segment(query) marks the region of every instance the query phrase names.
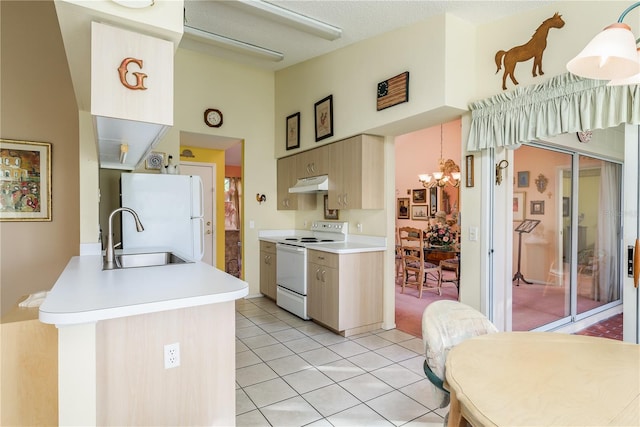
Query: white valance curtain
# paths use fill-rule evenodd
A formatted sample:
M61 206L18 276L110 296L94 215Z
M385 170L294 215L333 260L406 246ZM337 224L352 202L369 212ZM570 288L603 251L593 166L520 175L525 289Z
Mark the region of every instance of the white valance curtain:
M504 147L565 133L614 127L622 123L640 124L640 86L607 86L606 81L586 79L567 73L552 78L544 83L517 88L513 91L503 93L487 99L471 103L469 107L472 112L471 128L467 147L468 151L478 151L490 148Z

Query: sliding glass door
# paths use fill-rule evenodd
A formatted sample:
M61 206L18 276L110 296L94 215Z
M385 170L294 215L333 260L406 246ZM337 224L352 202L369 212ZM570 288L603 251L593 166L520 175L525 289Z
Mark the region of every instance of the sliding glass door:
M578 320L606 306L620 301L620 218L621 168L619 164L574 153L540 146L523 146L514 153L516 178L513 184L514 198L514 243L512 301L512 330L549 329Z

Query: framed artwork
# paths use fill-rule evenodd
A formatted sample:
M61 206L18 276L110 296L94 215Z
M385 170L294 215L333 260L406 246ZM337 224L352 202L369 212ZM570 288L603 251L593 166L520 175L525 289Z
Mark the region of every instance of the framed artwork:
M161 152L152 152L147 155L145 164L145 168L149 170L160 170L164 166L166 154Z
M409 91L408 87L409 81L409 72L407 71L396 76L381 82L377 86L377 103L376 107L378 111L388 108L401 103L408 102L409 96Z
M51 206L52 201L51 194L51 143L0 139L0 175L0 221L52 221Z
M544 201L531 201L530 212L533 215L540 215L544 214Z
M300 144L300 111L291 115L286 118L286 150L290 150L292 149L299 148Z
M429 189L429 198L430 216L434 218L438 210L438 189L437 187L433 187Z
M514 192L513 199L513 221L523 221L525 218L525 192Z
M529 171L523 171L517 173L517 186L520 188L525 187L529 187Z
M333 118L332 95L330 95L325 98L315 103L315 141L317 142L326 138L333 136Z
M416 189L412 190L412 200L413 204L424 204L427 202L426 193L426 189L422 188L424 189Z
M563 197L563 217L569 217L570 215L570 198L568 197Z
M466 158L466 187L474 187L474 156L472 155L467 155Z
M339 218L339 210L337 209L329 209L328 206L328 195L324 194L324 219L331 220L338 220Z
M397 201L397 219L409 219L409 213L410 199L408 198L398 198Z
M414 220L428 220L429 218L429 209L428 205L412 205L411 208L411 219Z

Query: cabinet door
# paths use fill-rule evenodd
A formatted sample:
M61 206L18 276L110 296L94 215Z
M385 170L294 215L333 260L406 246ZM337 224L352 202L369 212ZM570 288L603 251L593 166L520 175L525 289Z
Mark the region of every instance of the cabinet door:
M307 306L308 316L319 321L324 323L322 311L322 284L320 279L322 266L316 263L308 262L307 281L308 288L307 291Z
M320 278L322 285L322 313L323 323L337 331L341 330L339 319L339 280L338 269L322 266L320 273Z
M276 300L276 254L264 251L260 251L260 257L261 261L260 268L260 292L264 295L272 299Z
M298 177L310 177L328 174L327 166L328 166L329 151L328 146L318 147L318 148L306 151L297 155L298 159L297 165L298 171Z
M314 210L317 204L315 194L303 194L289 193L288 191L296 182L299 177L297 166L298 162L303 160L299 159L298 155L291 156L279 159L277 163L277 210Z

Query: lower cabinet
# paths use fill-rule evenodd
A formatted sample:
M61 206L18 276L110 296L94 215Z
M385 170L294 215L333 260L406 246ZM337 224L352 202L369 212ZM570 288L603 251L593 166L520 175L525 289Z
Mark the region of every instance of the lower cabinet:
M262 294L275 301L277 289L276 280L276 246L274 242L260 241L260 291Z
M307 266L308 286L308 315L317 322L345 336L361 333L379 328L382 322L383 252L366 252L360 253L338 254L314 250L309 250Z

